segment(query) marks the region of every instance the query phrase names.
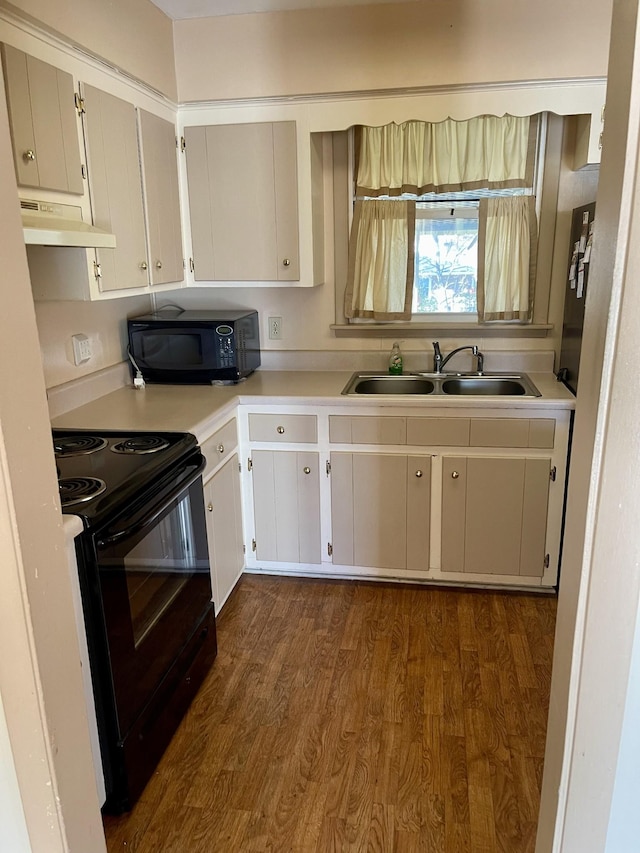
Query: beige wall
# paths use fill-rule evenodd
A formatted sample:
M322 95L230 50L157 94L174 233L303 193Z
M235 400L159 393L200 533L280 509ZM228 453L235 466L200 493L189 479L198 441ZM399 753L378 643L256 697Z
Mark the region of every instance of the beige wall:
M177 94L173 52L172 21L148 0L49 0L0 0L0 6L17 12L22 16L33 20L45 28L123 70L175 101Z
M175 22L174 28L179 101L192 101L439 86L507 81L602 76L606 74L612 0L585 5L581 0L543 0L533 3L494 0L423 0L414 3L331 8L196 19Z
M93 303L89 302L37 302L35 306L37 323L46 387L50 388L82 377L121 362L125 356L127 336L126 318L150 311L150 299L146 297L130 297ZM79 333L87 335L90 339L93 351L91 360L77 367L74 363L71 336Z

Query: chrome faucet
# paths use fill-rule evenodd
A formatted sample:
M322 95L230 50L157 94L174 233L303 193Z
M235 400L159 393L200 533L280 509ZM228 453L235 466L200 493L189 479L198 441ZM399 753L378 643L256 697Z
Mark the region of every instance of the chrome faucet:
M477 361L477 374L482 375L484 371L484 357L476 345L468 346L463 346L455 349L443 357L440 348L438 340L433 342L434 354L434 372L438 374L442 373L444 367L451 357L460 352L466 350L470 350Z

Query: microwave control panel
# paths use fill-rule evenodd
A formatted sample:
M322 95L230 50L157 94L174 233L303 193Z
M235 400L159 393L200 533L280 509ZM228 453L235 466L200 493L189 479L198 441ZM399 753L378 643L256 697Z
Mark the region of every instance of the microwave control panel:
M221 324L216 327L216 339L217 361L218 367L235 367L234 329L229 324Z

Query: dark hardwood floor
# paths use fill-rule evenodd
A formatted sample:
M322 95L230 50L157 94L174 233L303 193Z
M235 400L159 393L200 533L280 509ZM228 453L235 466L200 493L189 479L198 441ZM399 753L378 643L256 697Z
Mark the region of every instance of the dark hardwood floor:
M109 853L225 853L261 851L356 851L452 853L533 853L544 750L556 606L554 597L354 582L333 582L244 575L218 620L219 654L211 672L134 810L128 816L104 818Z

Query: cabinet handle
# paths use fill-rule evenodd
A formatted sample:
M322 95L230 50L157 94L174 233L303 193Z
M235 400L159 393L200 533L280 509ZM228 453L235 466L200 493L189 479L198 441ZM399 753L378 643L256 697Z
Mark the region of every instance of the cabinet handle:
M423 471L418 469L415 473L415 475L417 478L421 478L423 475Z
M162 269L162 261L158 260L155 265L156 269L158 269L158 270Z
M222 454L222 452L223 454L225 449L223 444L221 442L217 447L218 452Z
M278 426L277 429L277 433L281 435L284 434L285 430L286 429L282 426Z
M35 161L36 159L36 155L34 150L30 149L29 149L24 152L23 157L25 160L30 161Z
M458 471L453 471L451 475L452 478L454 479L458 479L459 477L460 476Z
M209 512L213 512L213 504L208 502L207 509Z
M139 265L139 268L144 271L148 269L148 265L146 261L142 261Z
M303 470L305 474L310 474L311 472L311 471L310 467L306 466L305 466Z
M285 258L283 261L283 266L285 267L289 267L291 263L290 259L289 258Z

